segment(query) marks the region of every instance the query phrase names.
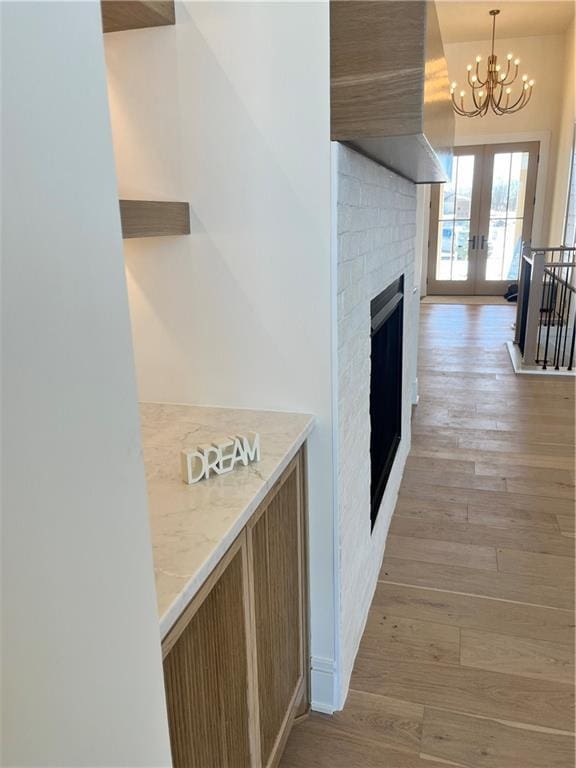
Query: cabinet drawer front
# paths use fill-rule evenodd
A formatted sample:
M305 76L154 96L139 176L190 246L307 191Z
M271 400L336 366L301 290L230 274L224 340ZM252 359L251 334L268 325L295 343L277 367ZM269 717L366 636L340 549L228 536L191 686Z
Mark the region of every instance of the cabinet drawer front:
M244 602L246 573L243 549L238 549L165 658L164 671L173 762L174 768L247 768L251 765L249 729L247 643Z
M252 568L260 724L260 740L262 765L266 766L274 762L278 744L290 716L296 694L304 678L303 645L302 556L302 509L301 466L299 456L289 469L278 489L266 504L263 512L249 528L249 547Z

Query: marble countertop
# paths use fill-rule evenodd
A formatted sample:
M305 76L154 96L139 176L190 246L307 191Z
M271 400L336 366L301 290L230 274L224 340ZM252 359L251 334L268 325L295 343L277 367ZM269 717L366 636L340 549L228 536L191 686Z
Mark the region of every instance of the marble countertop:
M148 495L158 611L162 638L166 635L190 600L194 596L313 429L314 418L304 414L150 403L142 403L140 407L144 458ZM258 431L261 443L261 461L193 485L185 485L180 476L180 452L184 449L192 450L200 445L222 440L231 435Z

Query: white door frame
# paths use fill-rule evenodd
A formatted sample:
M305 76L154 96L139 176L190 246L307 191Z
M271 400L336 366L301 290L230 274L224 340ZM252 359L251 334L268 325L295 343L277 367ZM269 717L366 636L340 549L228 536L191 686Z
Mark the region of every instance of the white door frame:
M536 131L534 132L522 132L495 134L458 136L454 142L454 146L462 146L519 142L529 142L536 141L540 142L540 156L536 188L536 199L533 217L532 242L536 245L545 245L543 234L544 204L548 180L551 135L549 131ZM424 240L424 246L422 250L422 264L420 293L421 297L426 295L426 282L425 277L428 272L428 251L429 227L430 185L423 185L425 189L422 195L423 206L428 208L423 220L423 225L428 235Z

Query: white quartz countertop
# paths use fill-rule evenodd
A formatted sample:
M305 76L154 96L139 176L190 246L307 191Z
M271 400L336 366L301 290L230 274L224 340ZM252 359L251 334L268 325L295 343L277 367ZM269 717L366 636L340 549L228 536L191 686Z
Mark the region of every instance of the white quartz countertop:
M157 600L162 638L167 634L190 600L197 592L306 439L313 427L314 417L303 414L164 404L144 403L140 405L144 459L147 483ZM182 449L194 450L197 446L222 441L229 436L258 431L261 443L261 460L223 475L204 480L194 485L185 485L180 476L180 453Z

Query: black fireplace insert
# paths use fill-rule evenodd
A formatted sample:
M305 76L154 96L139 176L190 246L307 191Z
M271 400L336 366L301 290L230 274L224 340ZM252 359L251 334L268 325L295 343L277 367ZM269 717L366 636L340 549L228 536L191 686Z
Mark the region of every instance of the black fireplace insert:
M371 472L371 525L373 529L401 438L402 412L403 311L404 276L401 276L371 301L371 367L370 400L371 437L370 444Z

